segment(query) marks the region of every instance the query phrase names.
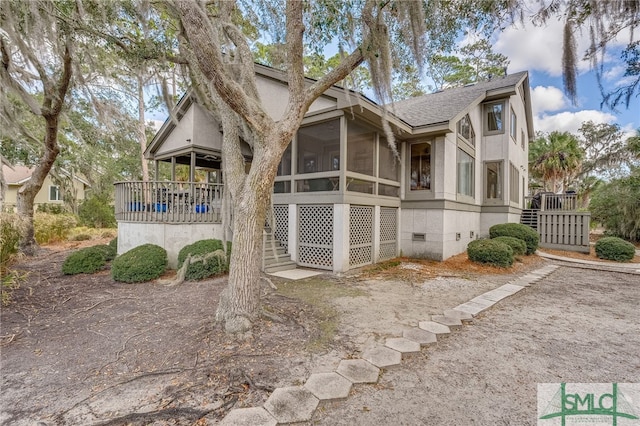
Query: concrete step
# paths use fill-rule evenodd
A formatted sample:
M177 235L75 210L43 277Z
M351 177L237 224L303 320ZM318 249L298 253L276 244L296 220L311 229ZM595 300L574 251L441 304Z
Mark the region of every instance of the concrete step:
M290 261L286 261L288 262L283 262L271 265L269 265L265 266L264 271L266 273L270 273L282 271L295 269L297 266L296 262Z
M275 256L265 257L264 256L263 261L265 266L289 262L291 261L291 257L287 254L284 254L276 258Z

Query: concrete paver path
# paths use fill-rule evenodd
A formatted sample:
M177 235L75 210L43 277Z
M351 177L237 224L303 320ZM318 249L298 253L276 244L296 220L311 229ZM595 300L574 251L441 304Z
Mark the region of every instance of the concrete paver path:
M313 415L312 424L339 425L537 425L537 384L566 382L625 383L640 383L640 276L637 275L567 267L563 266L547 277L505 299L477 316L471 324L402 361L401 366L383 372L377 386L356 386L346 401L330 403Z

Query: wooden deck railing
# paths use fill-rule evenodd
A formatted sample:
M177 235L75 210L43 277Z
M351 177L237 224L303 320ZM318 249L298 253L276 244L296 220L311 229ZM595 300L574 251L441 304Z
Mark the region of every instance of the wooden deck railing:
M525 208L528 209L544 211L576 211L578 206L577 194L573 193L558 194L548 193L542 193L534 196L525 197Z
M116 182L115 187L115 213L117 221L125 221L151 223L221 223L223 185L194 182L180 182L158 181L145 182L139 181L130 181L128 182Z

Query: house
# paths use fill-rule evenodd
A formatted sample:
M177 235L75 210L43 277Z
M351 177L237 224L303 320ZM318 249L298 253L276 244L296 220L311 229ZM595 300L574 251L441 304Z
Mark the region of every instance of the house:
M65 192L72 205L78 206L81 201L85 199L85 194L90 185L84 178L62 171L59 177L54 176L52 172L45 178L41 189L37 194L34 200L34 207L37 209L42 206L60 206L61 208L65 206ZM5 196L3 209L7 211L14 211L16 206L18 189L26 182L30 179L33 172L33 168L20 165L16 165L11 167L7 164L3 164L3 174L7 184L7 192Z
M442 260L464 251L471 240L487 235L493 224L519 221L528 182L528 142L534 136L528 73L520 72L480 83L442 91L389 105L388 121L395 135L397 154L390 148L382 128L383 108L364 96L338 87L331 88L312 104L295 138L285 152L278 170L273 195L274 237L295 265L324 269L338 272L402 255ZM221 238L221 195L224 187L220 171L222 134L220 125L188 95L176 106L177 123L167 120L147 148L146 157L155 161L157 170L160 162L171 162L174 178L169 182L121 182L116 184L116 217L119 223L119 253L144 243L158 244L168 249L170 264L175 265L178 250L185 245L202 238ZM287 94L285 76L277 70L256 64L259 91L264 104L276 121L282 115ZM192 183L175 182L175 168L179 163L190 165ZM196 168L206 172L206 182L193 183ZM251 153L247 146L243 154L250 165Z

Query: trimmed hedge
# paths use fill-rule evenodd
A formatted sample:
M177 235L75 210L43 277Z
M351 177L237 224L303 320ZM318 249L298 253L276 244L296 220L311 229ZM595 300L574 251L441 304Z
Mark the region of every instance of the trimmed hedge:
M532 228L526 225L515 223L505 223L503 224L498 224L491 227L489 231L490 237L491 239L502 236L508 236L517 238L523 240L526 245L526 255L534 254L538 247L539 241L538 233Z
M105 254L105 250L101 247L109 247L107 246L94 246L81 249L69 255L65 260L62 266L62 273L66 275L73 275L82 273L91 274L101 270L106 264L107 260Z
M521 239L513 237L507 236L500 236L493 239L493 240L502 242L510 246L513 251L514 256L521 256L526 254L527 248L525 241Z
M167 265L167 253L165 249L159 246L152 244L146 244L134 248L119 256L114 259L111 268L112 277L115 281L131 283L149 281L158 278L165 272Z
M626 262L632 260L635 255L635 246L629 242L617 237L605 237L598 240L595 245L595 251L598 258L617 261L620 262Z
M109 245L97 245L92 247L96 249L102 251L106 261L112 261L116 256L116 249Z
M180 269L188 256L191 254L192 258L196 256L203 257L203 260L196 261L192 261L187 268L185 275L185 280L192 281L202 279L215 275L228 272L230 248L231 244L227 244L227 254L223 249L223 242L216 239L205 239L186 246L181 249L178 255L178 269Z
M118 240L118 238L116 237L111 240L109 240L111 241L107 244L111 247L117 252Z
M476 262L489 264L501 267L509 267L514 263L513 251L509 245L494 239L478 239L470 242L467 247L467 253L470 260Z

